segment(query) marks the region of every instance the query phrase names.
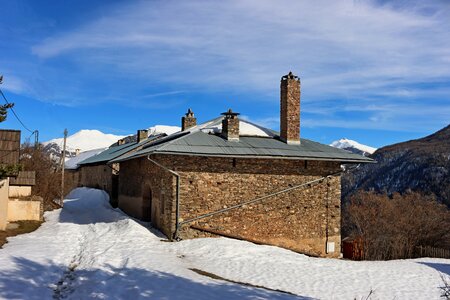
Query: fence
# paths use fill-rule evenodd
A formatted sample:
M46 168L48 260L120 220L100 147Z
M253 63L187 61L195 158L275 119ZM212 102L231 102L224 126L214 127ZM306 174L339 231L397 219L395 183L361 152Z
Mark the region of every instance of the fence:
M450 258L450 249L446 249L436 248L428 246L422 247L424 246L419 246L417 247L416 248L416 256L419 257L424 257L443 258Z

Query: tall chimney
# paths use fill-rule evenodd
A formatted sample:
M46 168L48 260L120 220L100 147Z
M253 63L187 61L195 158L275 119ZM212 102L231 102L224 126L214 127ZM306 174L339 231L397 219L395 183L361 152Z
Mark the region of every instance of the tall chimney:
M300 79L291 72L288 75L282 76L280 86L280 102L281 106L280 113L280 139L288 144L300 144Z
M148 138L148 132L145 128L144 130L137 130L137 143L138 143Z
M222 136L228 140L231 141L239 141L239 121L238 117L239 113L235 113L230 109L226 112L225 112L221 114L225 116L222 122Z
M189 108L186 114L182 118L182 131L183 131L192 127L196 126L197 124L196 122L197 120L194 115L193 111Z

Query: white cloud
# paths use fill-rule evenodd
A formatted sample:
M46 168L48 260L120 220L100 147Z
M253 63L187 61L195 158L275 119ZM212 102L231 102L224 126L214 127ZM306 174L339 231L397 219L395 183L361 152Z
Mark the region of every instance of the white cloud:
M83 59L101 62L114 61L117 67L142 76L144 70L158 70L158 76L169 80L176 79L190 83L199 81L211 84L217 80L227 84L240 85L253 85L257 88L266 88L291 68L316 86L326 86L330 77L335 84L340 83L344 87L352 83L343 81L374 80L388 76L409 78L417 81L435 76L450 75L447 66L437 63L447 61L450 35L447 29L449 21L439 14L424 17L413 10L397 10L384 6L375 6L365 1L316 1L312 2L288 1L255 1L220 2L201 1L177 2L142 2L112 11L110 15L61 35L49 38L33 47L33 52L41 58L49 58L83 49L91 50Z
M336 108L327 110L325 114L331 115L349 104L367 106L375 100L395 116L400 105L392 106L393 101L403 101L411 107L421 108L426 97L440 97L449 101L450 61L450 11L446 5L438 2L410 2L394 6L388 4L380 5L370 1L270 1L266 0L230 1L155 1L134 3L112 9L100 18L72 30L46 39L32 48L33 53L45 61L63 57L96 72L116 71L124 76L157 83L177 82L177 88L228 89L272 97L277 102L279 77L291 69L302 77L302 102L311 103L334 99ZM433 84L438 81L448 82L446 86L436 86L431 90L420 89L419 84ZM375 115L367 119L367 126L372 126Z

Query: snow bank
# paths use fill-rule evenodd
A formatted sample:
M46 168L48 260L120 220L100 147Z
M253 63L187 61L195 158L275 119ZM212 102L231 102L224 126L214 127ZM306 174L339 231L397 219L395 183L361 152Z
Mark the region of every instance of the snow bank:
M45 213L46 222L35 232L11 238L0 252L0 298L33 299L85 299L89 298L134 299L141 298L164 299L358 299L366 298L371 289L375 292L371 299L439 299L440 293L438 287L442 284L439 272L450 278L450 260L434 259L401 260L385 262L357 262L333 259L312 258L276 247L256 245L248 242L219 238L187 240L177 243L170 243L158 232L110 207L107 193L96 189L80 188L70 193L64 203L64 209ZM191 269L198 269L235 282L241 282L266 288L258 288L216 279L196 273ZM273 291L268 289L282 290L299 296Z

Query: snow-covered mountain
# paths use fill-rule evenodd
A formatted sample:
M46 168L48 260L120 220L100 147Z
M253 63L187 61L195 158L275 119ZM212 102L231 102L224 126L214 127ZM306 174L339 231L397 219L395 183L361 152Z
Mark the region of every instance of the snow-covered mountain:
M67 153L66 158L75 157L76 148L83 152L108 147L115 143L120 139L127 137L127 142L131 142L136 140L136 134L125 136L109 134L104 133L98 130L89 130L85 129L79 131L74 134L67 137L66 147ZM60 157L63 146L63 138L56 138L43 143L45 152L49 154L52 158L56 158ZM161 133L165 133L168 135L180 131L180 127L176 126L160 125L156 125L148 128L148 133L149 135Z
M353 140L352 140L344 138L339 140L338 140L331 143L330 146L350 151L354 153L359 154L366 156L367 156L373 153L377 150L376 148L361 144Z
M81 130L72 135L68 136L66 144L67 146L67 150L72 152L78 149L85 151L108 147L109 146L125 136L122 136L110 134L106 134L98 130ZM50 144L57 144L61 149L63 145L63 138L57 138L43 143L45 147Z

